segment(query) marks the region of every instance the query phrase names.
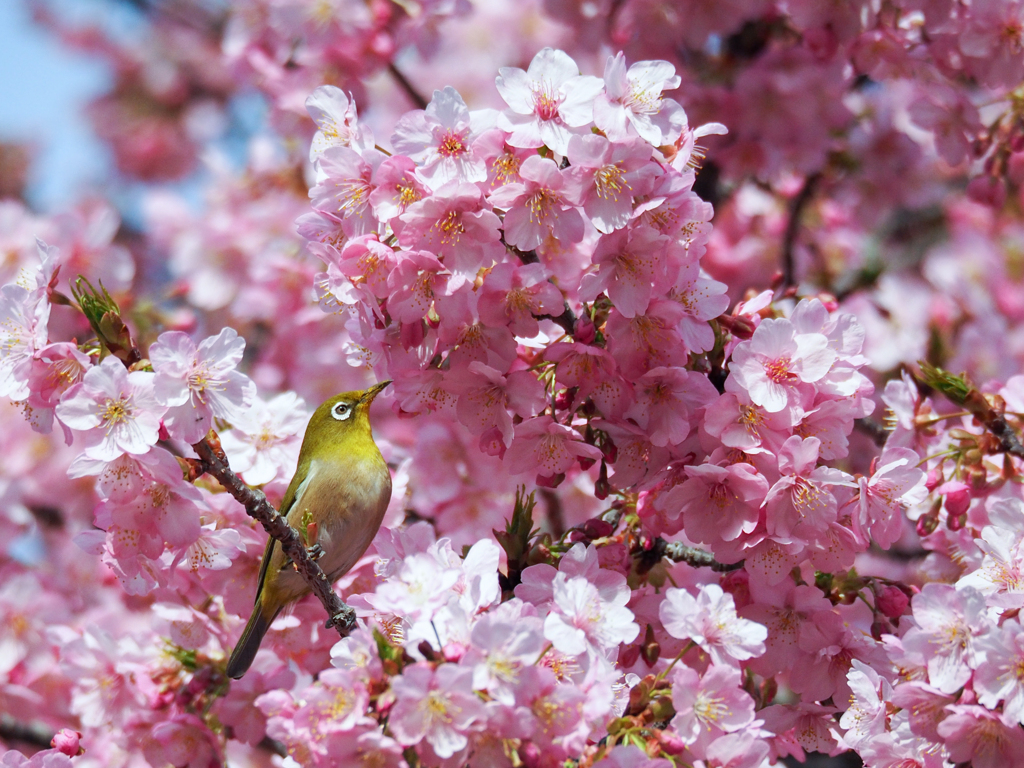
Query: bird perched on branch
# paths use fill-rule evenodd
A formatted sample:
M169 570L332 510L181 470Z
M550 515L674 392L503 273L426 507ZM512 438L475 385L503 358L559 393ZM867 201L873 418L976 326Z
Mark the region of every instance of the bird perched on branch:
M374 399L391 381L385 381L363 391L346 392L332 397L317 408L306 428L295 473L282 500L280 512L305 539L307 547L331 582L341 577L358 561L376 535L390 500L392 486L390 472L373 439L369 417L369 408ZM259 574L254 610L228 662L227 675L235 679L241 678L251 665L264 635L275 618L284 607L310 592L310 588L296 571L276 540L271 537L264 553Z

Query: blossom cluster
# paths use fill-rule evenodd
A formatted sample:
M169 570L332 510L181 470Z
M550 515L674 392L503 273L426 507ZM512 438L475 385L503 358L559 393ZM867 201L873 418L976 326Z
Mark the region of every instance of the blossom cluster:
M0 718L1 765L188 765L547 766L755 768L814 753L857 752L867 766L1002 766L1024 761L1020 636L1021 458L1020 234L1020 4L920 2L848 7L797 2L661 3L377 3L247 0L225 4L223 19L205 3L177 3L177 17L154 10L151 43L137 48L70 31L40 10L46 24L116 64L115 90L91 109L123 175L148 181L186 175L254 83L268 98L271 122L285 140L253 139L242 174L208 146L203 214L166 189L146 195L146 234L131 233L108 204L93 199L58 217L35 216L22 202L0 202L0 395L15 404L1 410L0 709L47 732L30 740ZM375 437L394 474L394 500L370 552L338 585L360 626L340 643L311 599L276 620L246 677L229 682L223 666L249 612L265 537L226 492L198 471L191 445L215 430L234 470L277 502L291 477L310 402L389 377L396 385L373 411ZM897 371L922 359L972 374L969 380ZM419 100L416 83L452 83ZM605 59L599 40L626 51Z

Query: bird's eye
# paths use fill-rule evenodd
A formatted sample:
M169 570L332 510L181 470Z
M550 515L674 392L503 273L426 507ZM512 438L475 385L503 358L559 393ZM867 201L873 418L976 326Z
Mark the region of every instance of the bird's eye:
M331 409L331 415L337 420L342 421L348 419L352 411L351 404L344 402L339 402Z

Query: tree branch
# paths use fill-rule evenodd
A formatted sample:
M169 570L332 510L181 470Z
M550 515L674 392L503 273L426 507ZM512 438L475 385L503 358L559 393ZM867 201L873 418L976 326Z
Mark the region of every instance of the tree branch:
M716 572L727 572L740 569L744 564L744 560L736 563L721 563L714 559L713 555L706 551L685 545L679 542L670 542L660 537L655 539L652 548L638 551L640 561L637 569L642 573L646 573L665 557L675 562L683 562L695 567L709 567Z
M889 433L882 424L868 417L865 417L854 420L854 425L856 429L869 437L876 446L883 448L888 438Z
M260 522L269 535L280 542L284 552L294 565L297 571L323 605L329 616L326 627L335 627L343 639L355 628L356 620L355 612L334 591L331 583L316 561L311 558L301 537L268 501L263 493L246 485L230 468L225 456L205 439L192 446L203 463L203 469L216 478L227 491L244 506L249 515Z
M810 175L806 178L802 187L790 203L789 216L784 235L781 256L781 265L783 277L781 286L783 290L798 285L795 273L795 245L804 209L813 196L816 187L823 175L819 172Z
M51 748L54 735L50 730L40 724L34 723L23 723L5 715L0 718L0 741L7 742L18 742L43 749Z
M389 73L414 104L420 109L426 109L428 102L418 91L415 87L397 67L393 62L389 62L387 69Z

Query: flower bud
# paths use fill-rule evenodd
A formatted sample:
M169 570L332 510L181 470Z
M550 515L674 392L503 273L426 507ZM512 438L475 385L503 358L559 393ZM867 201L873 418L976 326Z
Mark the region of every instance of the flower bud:
M958 516L966 513L970 505L971 496L969 487L964 483L957 481L948 481L935 490L937 493L944 496L944 505L950 516Z
M583 316L577 320L574 330L574 338L577 342L585 344L593 344L596 338L596 328L593 322L589 317Z
M754 323L750 318L742 316L722 315L718 320L721 326L732 334L736 338L742 340L748 340L752 337L756 327Z
M994 208L1001 208L1005 202L1006 196L1006 188L1005 183L1001 178L985 175L973 179L968 183L966 191L968 197L975 202Z
M876 607L882 614L889 618L898 618L904 614L909 604L909 600L906 594L897 587L890 585L885 585L876 595Z
M445 661L453 663L458 663L465 654L467 649L462 643L456 642L447 643L442 650L442 655Z
M580 528L590 540L608 537L614 532L614 527L609 523L599 518L591 518L584 522Z
M622 649L619 654L617 662L618 666L622 668L628 668L635 664L639 657L641 652L641 645L630 645Z
M652 640L649 642L645 642L640 651L641 655L648 667L653 667L654 665L660 657L660 645L656 640Z
M567 410L572 404L574 394L576 390L573 387L572 389L562 390L557 393L555 397L554 403L556 410Z
M51 741L51 747L68 756L72 757L84 754L84 750L80 745L81 733L68 728L64 728L57 732Z
M565 473L560 473L553 476L546 476L538 474L536 478L536 483L538 487L545 488L554 488L561 484L565 479Z
M662 751L666 754L671 755L678 755L683 753L686 749L686 745L676 733L668 730L656 730L655 734L660 742Z

